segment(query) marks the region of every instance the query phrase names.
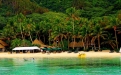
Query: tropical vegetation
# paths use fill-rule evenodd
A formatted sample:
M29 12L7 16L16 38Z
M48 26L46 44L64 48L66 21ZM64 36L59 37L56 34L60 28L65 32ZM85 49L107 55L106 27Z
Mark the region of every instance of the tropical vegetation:
M82 41L84 44L83 49L85 50L89 50L90 46L94 46L94 48L98 47L100 51L101 50L105 48L106 49L111 49L115 50L119 49L121 45L121 40L118 38L121 38L121 10L121 1L119 0L69 0L0 0L0 38L9 43L9 47L10 49L16 46L31 46L32 40L33 42L35 38L40 39L46 44L51 45L58 40L61 45L60 45L64 50L68 50L69 48L69 43L71 42L75 42ZM71 49L75 49L74 45Z

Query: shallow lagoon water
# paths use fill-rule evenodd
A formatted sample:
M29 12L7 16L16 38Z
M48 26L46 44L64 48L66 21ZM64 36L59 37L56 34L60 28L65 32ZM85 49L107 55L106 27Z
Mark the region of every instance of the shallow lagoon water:
M119 75L121 72L121 57L116 57L118 58L33 58L35 59L31 58L0 58L0 75Z

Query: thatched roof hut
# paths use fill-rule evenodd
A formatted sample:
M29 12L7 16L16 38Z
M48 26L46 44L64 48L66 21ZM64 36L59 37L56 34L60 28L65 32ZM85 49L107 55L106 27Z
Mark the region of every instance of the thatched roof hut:
M8 46L8 44L1 40L0 39L0 44L4 46Z
M38 45L42 47L46 47L48 45L46 45L40 40L36 39L31 43L37 45Z
M53 42L52 46L57 46L57 43L55 42Z
M41 41L37 39L36 39L31 43L34 44L39 45L43 45L45 44Z

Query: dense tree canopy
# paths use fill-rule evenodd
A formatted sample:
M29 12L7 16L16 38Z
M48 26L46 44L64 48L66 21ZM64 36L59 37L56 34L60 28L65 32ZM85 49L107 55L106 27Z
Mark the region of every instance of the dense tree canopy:
M90 46L99 47L99 49L104 48L102 47L109 48L118 49L121 45L120 37L121 29L121 1L119 0L70 0L0 0L0 34L0 38L8 39L6 40L8 41L11 47L19 46L23 46L27 44L23 43L22 42L31 42L35 39L40 39L45 43L51 45L57 40L61 43L61 47L65 48L65 46L69 48L70 47L63 42L67 42L76 42L80 41L84 42L84 50L88 50ZM112 41L112 38L107 38L107 35L111 35L114 39ZM101 46L107 43L110 45ZM75 48L73 44L73 49ZM25 41L21 41L22 40L27 40ZM20 41L21 43L17 43Z

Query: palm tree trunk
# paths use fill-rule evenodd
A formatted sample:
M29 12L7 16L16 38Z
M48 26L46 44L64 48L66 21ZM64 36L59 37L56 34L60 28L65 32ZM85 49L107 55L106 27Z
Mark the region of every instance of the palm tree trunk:
M74 18L73 20L73 36L74 34L75 29L74 22Z
M45 42L45 36L43 34L44 44Z
M68 51L69 49L69 35L68 37Z
M24 39L24 38L21 25L20 24L20 28L22 39Z
M74 42L73 44L73 48L74 50L75 43L75 36L73 42ZM74 18L73 20L73 36L74 34Z
M49 46L50 44L50 31L49 34L49 40L48 38L49 42Z
M74 40L73 43L74 41L73 46L73 50L75 46L75 37L72 39Z
M115 35L116 43L116 47L118 50L118 44L117 37L116 30L113 31L115 31Z
M87 50L89 47L89 35L87 35Z
M62 48L64 48L64 44L62 38L61 36L61 38Z
M86 48L85 41L86 43L85 39L85 38L82 40L84 44L84 50L86 50Z
M31 42L33 41L32 38L30 31L29 30L29 34Z
M100 51L100 37L98 33L98 45Z

